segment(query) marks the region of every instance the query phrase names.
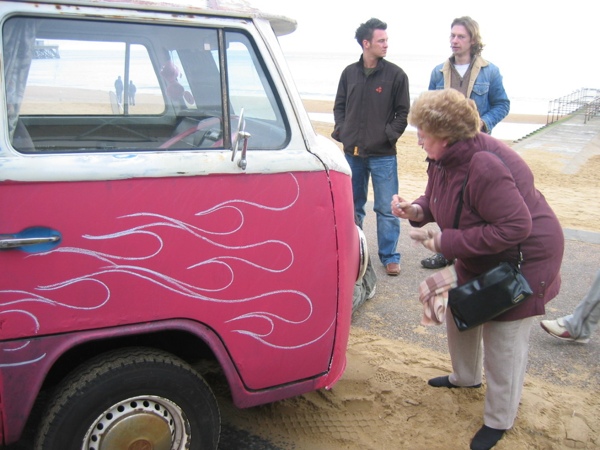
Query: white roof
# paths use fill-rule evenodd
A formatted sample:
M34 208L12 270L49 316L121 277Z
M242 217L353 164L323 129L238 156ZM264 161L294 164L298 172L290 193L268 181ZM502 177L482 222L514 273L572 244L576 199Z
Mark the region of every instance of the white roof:
M86 6L133 9L137 10L178 12L184 14L200 14L265 19L269 21L276 35L280 36L291 33L296 30L297 24L296 20L287 17L264 12L252 6L248 0L123 0L35 0L34 3L62 4L77 6ZM30 0L15 0L26 2Z

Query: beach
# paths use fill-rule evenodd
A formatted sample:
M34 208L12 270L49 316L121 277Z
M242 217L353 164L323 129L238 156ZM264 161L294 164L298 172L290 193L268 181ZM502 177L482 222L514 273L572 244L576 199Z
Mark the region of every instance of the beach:
M600 233L600 210L594 201L600 189L600 157L589 158L577 173L564 173L565 164L564 155L548 152L541 148L519 152L534 172L536 187L545 196L559 218L563 228L572 228ZM426 182L426 172L425 153L417 144L416 132L407 130L400 138L397 145L399 183L401 196L412 200L423 192ZM502 122L536 124L542 127L546 124L546 115L510 114ZM303 100L308 113L332 113L333 103L328 101L312 100ZM329 138L333 129L333 124L313 121L316 132ZM513 145L513 141L506 141L508 145ZM334 142L341 148L341 144L332 140Z
M467 449L471 438L482 424L485 383L482 389L434 389L427 386L428 378L452 372L443 327L424 327L419 324L420 305L415 287L429 272L418 267L418 260L428 252L410 245L403 225L400 247L403 254L403 271L399 277L386 277L382 267L377 267L379 277L377 295L354 314L347 357L347 368L342 378L333 388L246 410L233 408L225 390L218 395L225 424L266 440L269 445L224 442L221 448L318 450L367 449L432 450ZM529 450L600 449L600 394L596 388L600 376L597 359L600 340L597 336L587 345L563 343L545 334L536 323L532 332L532 350L519 412L514 426L494 448L500 450ZM590 157L576 173L566 174L564 155L533 148L521 153L534 172L538 189L546 196L564 227L600 233L600 209L594 200L600 187L597 175L600 164L600 156ZM599 245L570 242L565 255L564 298L547 306L547 314L552 318L569 311L587 290L600 261ZM422 193L426 181L424 152L417 144L415 132L406 132L398 143L400 191L409 200ZM305 100L307 112L331 112L332 102ZM314 129L328 138L334 126L329 123L313 122ZM511 115L506 120L538 121L543 126L547 117ZM365 226L367 234L373 235L373 211L368 211ZM591 253L593 261L585 259Z
M347 368L341 380L330 390L322 390L275 403L247 409L235 408L222 376L207 377L219 401L225 433L220 448L230 450L315 450L405 450L433 450L466 449L472 436L482 425L485 388L470 390L443 390L428 388L428 378L451 372L443 328L427 329L419 324L420 310L416 286L428 273L417 263L427 252L413 248L403 230L400 245L403 256L402 274L398 277L387 277L381 267L377 267L379 280L376 296L354 314L347 356ZM520 409L515 425L496 446L496 450L529 450L600 449L600 394L597 387L600 376L597 358L600 336L596 336L587 346L559 346L550 341L529 357L534 360L526 379ZM595 200L600 190L600 155L588 158L574 170L566 170L565 155L539 147L518 150L534 173L537 187L548 200L564 228L600 234L600 208ZM426 182L425 152L417 145L416 132L407 130L397 143L400 193L405 199L414 199L423 192ZM591 261L572 251L581 268L570 266L567 275L570 305L548 307L549 316L556 317L558 313L568 313L586 291L594 272L600 265L600 245L582 244L593 254ZM94 104L100 114L111 113L107 92L97 91L92 103L80 105L86 111ZM510 114L505 122L546 125L546 115ZM308 113L330 114L334 105L331 101L303 100ZM333 123L313 121L313 126L318 133L329 138L333 128ZM372 235L374 214L368 210L365 233ZM237 431L229 442L226 432L231 428L248 434L248 439L241 439ZM553 364L558 357L575 359L573 366ZM72 93L65 89L52 92L56 96L70 98ZM537 339L553 340L542 332L536 324ZM35 101L37 95L49 95L33 88L30 93ZM40 111L28 111L42 113L47 105L37 102ZM153 103L140 94L140 103ZM262 441L255 445L250 443L255 437Z

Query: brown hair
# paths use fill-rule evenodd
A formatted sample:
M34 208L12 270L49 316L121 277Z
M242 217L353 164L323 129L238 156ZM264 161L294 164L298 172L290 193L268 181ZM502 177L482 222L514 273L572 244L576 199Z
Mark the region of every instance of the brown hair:
M461 25L465 27L468 32L470 36L472 41L471 52L471 56L476 56L480 55L484 47L481 36L478 23L474 20L468 16L465 16L454 19L451 25L451 28L457 25Z
M475 103L472 99L468 99L461 93L454 89L449 89L425 91L413 102L408 118L409 124L439 139L446 140L451 144L456 142L474 137L480 131L480 117Z

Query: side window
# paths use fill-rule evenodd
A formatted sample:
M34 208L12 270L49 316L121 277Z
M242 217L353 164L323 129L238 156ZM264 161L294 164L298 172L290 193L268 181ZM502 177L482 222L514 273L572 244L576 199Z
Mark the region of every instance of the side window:
M236 131L243 109L244 125L250 136L248 149L280 149L286 144L288 132L278 99L262 62L248 37L240 32L209 28L68 19L13 17L6 21L2 30L2 39L6 85L7 113L10 141L15 149L24 153L53 153L185 150L230 148L234 136L225 136L225 130ZM221 63L224 58L229 72L223 77ZM225 42L225 49L219 47L219 42Z
M227 32L227 58L229 89L229 98L234 116L239 116L243 110L246 121L246 129L251 135L248 144L250 149L271 148L282 148L286 142L287 132L278 102L265 71L250 42L245 35L235 32Z
M34 52L20 109L22 115L83 115L160 114L165 111L165 104L160 89L160 84L154 70L146 47L138 44L128 45L124 43L84 41L73 39L63 39L41 40L35 39ZM126 78L125 73L126 66L129 70Z

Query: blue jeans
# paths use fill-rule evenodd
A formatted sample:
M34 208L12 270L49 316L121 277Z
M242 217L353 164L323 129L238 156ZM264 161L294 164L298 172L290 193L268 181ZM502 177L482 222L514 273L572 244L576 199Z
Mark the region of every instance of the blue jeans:
M383 265L391 263L400 263L400 254L397 249L400 232L400 220L392 214L390 204L393 195L398 193L397 161L396 156L385 156L357 157L345 154L352 171L352 179L354 210L358 225L362 228L365 215L365 205L367 200L369 177L371 177L374 193L374 210L376 214L377 224L378 256Z

